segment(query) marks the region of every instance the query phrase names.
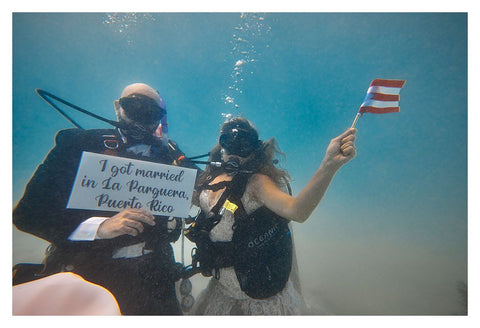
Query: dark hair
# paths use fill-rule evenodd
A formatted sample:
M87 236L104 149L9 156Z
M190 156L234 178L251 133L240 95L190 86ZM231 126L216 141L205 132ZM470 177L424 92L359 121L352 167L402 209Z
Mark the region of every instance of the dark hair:
M275 138L271 138L264 142L259 141L259 144L247 158L247 161L242 165L242 169L255 171L254 172L263 174L269 177L280 187L285 186L290 180L290 176L286 170L276 167L275 165L279 161L275 158L277 154L285 157L284 153L280 151L277 140ZM248 132L258 137L258 131L252 123L246 119L241 117L235 117L225 122L220 130L222 135L230 126L238 126L243 129L251 131ZM205 182L218 174L220 174L223 168L219 168L208 165L205 170L199 178L197 186L202 186ZM222 160L221 145L217 142L210 152L209 162L219 162Z

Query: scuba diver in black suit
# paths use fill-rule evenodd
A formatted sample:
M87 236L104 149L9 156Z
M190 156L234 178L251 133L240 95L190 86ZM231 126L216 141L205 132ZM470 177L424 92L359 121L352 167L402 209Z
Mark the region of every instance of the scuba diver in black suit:
M171 243L177 240L181 232L181 219L156 216L142 209L128 208L112 216L112 212L74 209L68 209L67 204L80 160L83 151L105 154L177 166L176 159L183 154L173 141L153 135L166 113L165 102L157 91L142 82L126 86L119 99L114 101L118 124L116 129L98 129L86 130L74 128L59 131L55 139L55 145L29 181L23 196L13 211L13 221L17 228L51 242L45 262L45 274L67 271L73 272L92 282L100 285L112 292L119 304L122 314L130 315L147 314L163 314L170 315L182 313L175 295L175 281L179 279L182 270L175 261ZM184 167L197 168L193 164L186 162Z

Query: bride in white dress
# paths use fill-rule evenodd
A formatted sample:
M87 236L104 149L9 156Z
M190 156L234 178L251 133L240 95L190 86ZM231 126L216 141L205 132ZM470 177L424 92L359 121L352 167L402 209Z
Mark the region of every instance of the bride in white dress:
M284 191L289 177L288 173L274 166L274 153L279 153L274 138L263 142L258 139L258 133L252 123L243 118L236 117L224 123L220 132L219 143L211 150L210 161L221 161L225 163L233 158L240 164L240 168L254 169L255 173L251 174L246 185L241 201L247 215L264 206L285 219L302 223L306 221L323 197L335 174L341 166L356 156L356 151L354 142L356 129L349 129L339 136L331 140L322 163L305 188L295 198ZM192 313L199 315L297 315L303 313L304 303L301 291L296 263L294 246L292 251L293 261L290 275L282 290L267 298L259 299L250 297L242 290L234 266L220 267L217 274L210 280L208 286L199 296ZM235 176L235 172L228 172L221 168L213 168L209 166L200 179L200 183L207 187L199 191L197 202L207 218L214 215L211 211L225 190L222 183L226 185ZM234 214L226 209L210 231L209 236L212 242L227 242L232 241L235 219ZM219 188L207 188L220 184Z

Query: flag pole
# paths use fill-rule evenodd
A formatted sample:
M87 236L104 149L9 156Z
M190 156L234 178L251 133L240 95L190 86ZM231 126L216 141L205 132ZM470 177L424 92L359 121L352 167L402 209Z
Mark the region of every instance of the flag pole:
M355 118L352 124L351 128L355 128L356 122L357 124L358 118L359 118L361 114L360 115L360 110L355 117Z

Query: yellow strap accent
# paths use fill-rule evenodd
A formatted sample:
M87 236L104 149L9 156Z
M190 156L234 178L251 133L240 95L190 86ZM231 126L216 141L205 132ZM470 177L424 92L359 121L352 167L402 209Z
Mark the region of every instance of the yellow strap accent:
M238 206L237 205L233 203L228 200L226 200L223 206L225 209L229 211L233 214L238 208Z

